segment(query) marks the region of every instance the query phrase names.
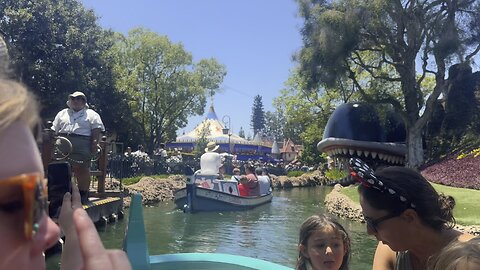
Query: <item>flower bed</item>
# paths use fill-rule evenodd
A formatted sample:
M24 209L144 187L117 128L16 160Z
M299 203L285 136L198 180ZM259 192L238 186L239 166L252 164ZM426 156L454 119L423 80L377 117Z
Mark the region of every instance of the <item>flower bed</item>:
M472 152L472 154L452 155L444 159L443 160L421 170L422 175L430 181L436 183L451 186L453 187L468 188L480 190L480 157Z

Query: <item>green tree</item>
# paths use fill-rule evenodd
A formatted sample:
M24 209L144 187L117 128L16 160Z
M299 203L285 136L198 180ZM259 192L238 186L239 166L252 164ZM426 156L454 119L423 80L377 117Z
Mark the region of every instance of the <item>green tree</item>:
M197 135L198 139L196 142L195 147L193 153L195 157L195 158L199 160L202 154L205 153L205 148L207 147L208 141L207 137L210 135L210 122L204 122L199 130Z
M259 132L264 130L265 126L265 114L263 105L262 98L259 94L254 97L254 101L252 109L251 126L253 130L254 136Z
M323 161L319 152L316 146L319 141L322 140L323 130L336 104L342 103L348 101L351 95L346 91L327 89L321 89L321 91L309 91L305 90L303 77L299 75L299 70L295 70L285 84L286 88L281 91L281 95L274 99L273 105L277 112L281 112L284 117L283 124L283 133L286 138L290 138L304 146L304 150L300 159L307 164L312 165L316 165Z
M175 135L175 131L186 126L188 117L194 115L202 115L205 107L207 97L212 96L218 91L227 70L214 59L203 59L193 64L192 55L185 50L182 44L174 44L166 37L142 28L138 28L130 31L127 37L119 35L111 54L115 55L115 70L117 87L129 96L130 105L134 112L134 116L139 125L143 140L147 145L150 153L159 142L172 140Z
M241 138L245 138L245 130L244 132L243 127L240 127L239 134L238 134Z
M74 91L84 91L88 97L89 104L94 106L101 116L108 130L120 132L127 130L130 111L125 101L125 96L115 91L111 63L108 52L113 43L112 32L103 30L97 23L97 19L93 11L85 9L79 1L71 0L60 1L50 0L29 1L25 0L5 0L0 3L0 28L9 47L10 57L12 65L12 72L38 96L42 106L41 116L51 120L59 110L65 107L68 94Z
M297 57L301 65L301 73L306 79L307 84L306 89L318 89L318 86L326 83L330 85L337 83L339 77L344 76L350 78L358 91L366 101L377 103L389 103L401 114L407 129L407 166L416 167L423 163L422 131L431 115L439 94L446 91L447 82L445 78L447 66L455 62L468 62L480 51L480 26L478 22L480 15L478 1L472 0L459 1L443 0L436 1L364 0L359 1L347 0L335 1L297 0L300 6L300 14L305 20L302 32L305 44ZM399 85L398 89L392 89L395 94L390 91L369 91L361 84L366 81L356 77L356 69L368 73L371 78L370 82L388 82ZM435 88L428 97L423 93L421 85L427 74L433 74L435 78ZM416 61L420 61L421 69L417 77ZM394 71L393 74L384 70Z
M284 135L284 129L285 117L282 113L281 111L267 111L265 114L265 134L272 139L274 139L277 141L282 141L286 139Z

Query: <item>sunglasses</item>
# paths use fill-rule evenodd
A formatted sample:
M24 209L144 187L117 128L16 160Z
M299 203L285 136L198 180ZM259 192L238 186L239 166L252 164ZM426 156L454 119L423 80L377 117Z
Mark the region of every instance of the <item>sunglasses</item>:
M0 210L7 212L13 212L17 210L23 209L24 221L24 235L29 241L39 229L39 224L43 216L43 214L47 212L47 202L48 196L43 179L43 175L39 173L33 173L31 174L23 174L0 180L0 188L9 187L19 187L22 191L23 200L19 202L16 202L4 205L0 205Z
M70 97L69 96L70 100L76 101L74 100L80 100L84 101L85 99L83 97L79 96L75 97Z
M401 214L402 213L397 214L397 213L394 214L392 213L389 214L384 216L376 219L373 219L368 217L364 217L364 219L366 223L368 228L369 228L376 233L378 232L378 227L380 224L381 223L389 219L400 216Z

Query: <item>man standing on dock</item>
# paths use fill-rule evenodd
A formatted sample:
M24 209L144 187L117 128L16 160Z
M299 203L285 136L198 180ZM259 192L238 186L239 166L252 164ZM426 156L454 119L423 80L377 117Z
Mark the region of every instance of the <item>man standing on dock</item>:
M88 200L91 177L90 170L90 164L92 153L97 152L100 133L106 130L98 113L89 108L85 94L82 92L77 91L69 95L67 103L68 107L58 112L53 122L52 128L56 134L67 138L72 144L72 152L67 158L72 167L74 174L77 179L78 187L80 192L82 204L89 204Z

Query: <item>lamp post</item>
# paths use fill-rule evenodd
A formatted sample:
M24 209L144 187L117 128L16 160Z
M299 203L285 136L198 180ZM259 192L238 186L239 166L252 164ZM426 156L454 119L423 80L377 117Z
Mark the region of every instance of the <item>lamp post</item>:
M224 135L228 135L228 149L227 153L230 154L231 147L230 144L230 138L232 134L230 131L231 129L231 120L229 115L224 115L222 119L224 126L222 130L222 131Z

